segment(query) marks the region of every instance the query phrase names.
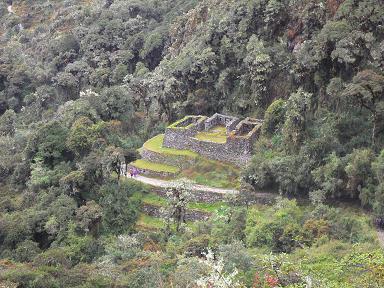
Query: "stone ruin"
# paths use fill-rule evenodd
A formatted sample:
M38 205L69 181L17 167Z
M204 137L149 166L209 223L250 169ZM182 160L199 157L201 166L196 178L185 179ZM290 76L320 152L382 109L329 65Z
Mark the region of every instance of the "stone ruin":
M250 160L252 155L254 143L260 135L261 128L263 121L261 120L248 117L242 120L236 117L229 116L216 113L211 117L190 115L172 124L166 129L163 146L168 148L187 149L198 153L210 159L228 162L232 163L238 166L245 166ZM197 139L196 135L200 132L208 131L217 126L224 126L226 131L226 143L221 143L212 141Z
M205 120L205 130L207 131L213 127L220 125L222 125L226 127L227 133L230 133L236 126L240 121L240 119L236 117L224 115L216 113L211 117Z

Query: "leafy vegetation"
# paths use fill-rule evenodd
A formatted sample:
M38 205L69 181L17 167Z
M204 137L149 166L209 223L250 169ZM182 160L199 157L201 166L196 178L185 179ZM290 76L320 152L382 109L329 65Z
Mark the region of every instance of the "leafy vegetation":
M210 160L199 156L197 163L190 167L183 170L181 174L183 176L194 181L199 184L213 187L224 188L237 188L240 184L239 169L230 164L228 164L218 161Z
M383 31L384 8L380 0L239 0L235 1L157 0L15 0L0 2L0 216L0 287L149 287L308 287L379 288L384 286L383 250L379 248L375 229L384 226L384 70ZM146 141L163 132L170 122L188 115L211 115L217 112L265 119L252 162L240 171L228 165L200 158L188 151L169 150L161 146L161 136ZM228 199L228 203L193 203L173 190L167 203L175 223L167 222L141 214L141 201L165 202L148 194L148 187L122 177L126 164L138 160L137 149L143 145L149 150L172 156L195 157L198 165L179 173L201 184L218 187L238 187L243 192L238 199ZM278 199L272 207L240 202L259 191L272 191L283 196L296 197L307 204L299 206L295 200ZM213 212L211 220L184 224L186 209L192 208ZM154 164L137 161L151 170Z

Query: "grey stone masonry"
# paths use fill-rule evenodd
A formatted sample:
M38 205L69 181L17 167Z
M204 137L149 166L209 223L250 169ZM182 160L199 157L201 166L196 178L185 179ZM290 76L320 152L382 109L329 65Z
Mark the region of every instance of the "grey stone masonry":
M226 127L227 133L230 133L236 126L239 123L240 119L236 117L215 113L215 114L206 120L205 121L205 130L207 131L211 128L218 125L221 125Z
M168 217L167 213L164 209L163 207L149 204L144 203L146 204L143 204L141 210L146 214L153 217L166 219ZM210 213L205 212L197 210L189 209L188 208L185 214L185 220L188 221L205 221L209 219L211 215Z
M171 156L158 153L143 148L140 152L141 158L148 161L158 163L163 163L171 166L175 166L181 169L184 169L191 166L195 164L196 160L196 159L190 157L184 156Z
M191 150L211 159L233 163L238 166L244 166L250 161L253 150L253 145L259 136L263 120L251 118L247 118L241 121L239 118L220 114L215 114L209 118L205 116L187 116L171 125L166 130L163 145L168 148L185 149ZM226 126L226 143L221 143L212 141L200 140L195 137L198 132L206 131L218 125Z
M127 167L127 171L124 171L123 175L124 173L127 177L131 176L129 175L129 171L132 169L136 169L141 174L139 175L144 175L150 177L154 177L154 178L158 177L163 178L170 178L175 176L175 173L167 172L159 172L147 169L140 169L132 165L128 165Z

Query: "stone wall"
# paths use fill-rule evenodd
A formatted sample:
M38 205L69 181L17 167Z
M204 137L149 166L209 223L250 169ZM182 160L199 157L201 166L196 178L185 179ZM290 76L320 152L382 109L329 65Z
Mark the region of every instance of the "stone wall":
M216 114L208 119L201 118L192 125L185 128L174 127L173 125L166 129L163 145L166 147L180 149L188 149L198 153L210 159L228 162L232 163L238 166L244 166L250 161L253 149L253 145L259 134L262 121L256 119L248 118L240 122L239 118ZM205 129L206 130L219 124L227 126L227 132L231 131L228 136L226 143L218 143L206 141L202 141L195 138L196 133Z
M181 169L184 169L193 165L196 161L196 159L189 157L185 156L173 155L166 155L159 153L154 152L143 148L140 152L142 159L152 162L157 163L163 163L168 165L175 166Z
M154 205L147 204L143 204L141 210L146 214L153 217L159 218L163 218L163 219L167 218L167 214L162 207ZM185 220L188 221L197 221L208 220L211 215L208 213L201 211L189 209L186 212L185 216Z
M153 177L158 178L156 177L163 178L170 178L175 176L175 174L174 173L166 172L158 172L146 169L140 169L135 167L131 165L128 165L126 175L128 177L130 177L129 172L130 169L136 169L138 170L140 175L144 175L149 177ZM125 170L124 173L125 175Z
M166 132L163 145L166 147L180 149L188 149L198 153L201 155L214 160L229 162L239 166L245 165L251 159L252 144L249 140L240 138L233 138L235 139L228 138L226 144L202 141L201 141L185 133L180 133L180 131L173 131L171 130Z
M236 117L220 114L216 113L211 117L206 120L205 121L205 126L204 128L206 131L213 127L218 125L222 125L226 127L227 133L231 132L236 126L239 122L241 120Z
M166 147L180 149L187 149L198 153L201 155L214 160L229 162L239 166L245 165L251 159L252 145L250 140L241 138L227 139L227 143L223 144L223 143L208 142L199 140L193 137L197 133L188 133L191 131L183 131L171 129L166 131L163 145Z
M209 203L213 203L226 200L225 199L226 195L221 193L210 192L198 191L191 191L191 201L196 202ZM162 188L154 187L152 189L153 192L162 197L166 197L166 189Z
M187 147L189 147L188 143L190 142L190 138L194 136L197 132L194 131L194 129L179 129L167 128L165 134L163 144L164 147L180 149L190 149Z
M218 143L201 141L195 138L190 138L189 143L189 149L198 153L208 158L216 160L221 161L229 162L239 166L245 165L249 161L251 157L251 143L245 140L241 140L234 139L232 140L228 139L226 144Z
M198 191L191 191L191 201L194 202L205 203L228 202L228 195L221 193L210 192ZM271 204L275 203L276 198L280 195L270 192L259 192L255 193L253 199L248 199L248 204L243 201L238 201L237 205L256 204ZM154 193L160 196L165 198L167 197L166 193L166 189L157 187L154 187L150 190Z

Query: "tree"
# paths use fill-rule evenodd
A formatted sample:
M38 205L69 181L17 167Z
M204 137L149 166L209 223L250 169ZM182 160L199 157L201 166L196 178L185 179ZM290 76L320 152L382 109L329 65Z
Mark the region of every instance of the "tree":
M283 129L283 133L285 140L288 144L292 145L297 148L299 144L301 144L304 138L304 134L306 130L307 122L307 117L311 107L312 94L307 92L300 88L296 92L291 94L287 102L286 111L286 118Z
M57 74L57 76L52 80L54 80L57 86L63 95L64 97L64 101L66 100L75 98L75 96L77 96L79 92L79 83L77 78L70 73L65 72L61 72Z
M173 220L176 224L176 231L179 232L181 223L185 223L185 216L188 202L190 201L191 195L192 183L185 179L183 179L176 182L174 186L167 189L167 194L166 192L168 203L169 203L168 207L167 216L167 231L170 231L170 221Z
M262 98L267 89L266 86L268 79L269 74L272 69L272 63L271 59L264 46L263 41L258 39L256 35L252 35L246 47L247 51L247 55L244 59L244 63L245 63L250 75L251 79L251 84L253 96L252 103L250 105L260 106L265 104L265 99Z
M263 133L268 135L272 135L280 129L284 123L286 110L286 102L282 99L278 99L273 102L272 103L267 109L264 116L264 122L262 128Z
M97 131L94 129L92 121L86 117L81 117L74 122L70 130L66 143L68 147L75 155L79 156L83 156L89 152L98 135Z
M320 190L312 192L312 196L323 194L324 200L328 197L334 198L342 196L346 189L346 178L345 167L346 163L334 153L330 153L332 154L328 156L324 165L319 167L312 171L312 173L315 182L320 189Z
M133 114L132 98L128 91L124 87L118 86L114 86L112 87L104 88L100 94L101 106L98 111L101 116L103 120L114 120L116 119L128 121L132 118Z
M80 170L76 170L78 171L73 171L60 179L60 185L68 195L73 196L77 195L80 193L81 189L84 185L85 179L84 171Z
M100 200L100 204L103 208L102 212L103 216L102 220L104 231L115 234L119 234L132 231L138 216L138 203L131 199L130 197L134 192L135 187L128 182L123 182L119 185L113 182L109 182L100 188L100 192L103 196Z
M118 183L119 181L121 176L125 170L125 154L123 149L117 147L111 146L109 146L105 149L103 157L101 161L103 166L104 176L105 177L110 177L113 172L116 173Z
M66 141L68 133L67 128L63 126L61 122L53 120L44 125L37 130L28 140L26 150L28 158L32 159L36 156L42 158L45 164L49 165L50 167L64 159L67 152Z
M384 219L384 150L382 150L380 154L377 158L372 164L372 170L373 170L378 183L375 190L375 194L373 208L376 215L382 219Z
M373 181L373 173L371 164L374 159L374 152L370 149L356 149L348 156L348 162L345 168L345 171L347 175L347 189L349 192L351 197L359 196L363 204L371 206L374 200Z
M236 276L238 273L237 269L234 269L229 273L225 271L225 267L223 259L221 257L217 259L214 254L210 249L206 255L204 260L201 260L202 263L205 264L208 274L196 280L197 287L206 288L204 287L221 288L237 288L244 287L244 285L236 280Z
M373 124L371 135L372 146L375 147L376 139L381 132L382 134L384 127L383 123L384 119L384 76L375 72L371 70L363 70L356 75L351 83L347 85L342 95L347 98L351 100L351 102L367 110L371 113L372 120L372 126Z
M0 118L0 136L8 136L6 135L13 136L15 132L16 113L12 110L7 110Z
M76 214L77 226L79 230L85 233L90 233L94 236L97 237L99 233L99 227L101 223L102 219L102 207L94 201L89 201L85 203L87 204L80 207L76 210Z

